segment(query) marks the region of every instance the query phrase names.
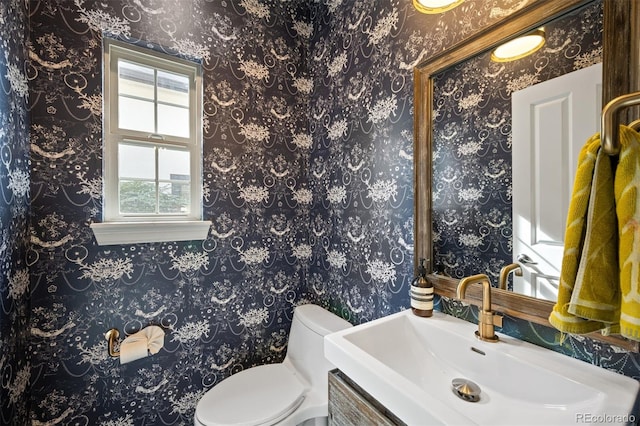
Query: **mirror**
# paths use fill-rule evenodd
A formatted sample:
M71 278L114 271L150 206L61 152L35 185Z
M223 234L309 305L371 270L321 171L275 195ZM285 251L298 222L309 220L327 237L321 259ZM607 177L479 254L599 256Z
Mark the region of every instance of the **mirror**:
M520 276L509 275L508 288L523 294L555 301L559 280L564 230L578 153L587 139L598 130L601 107L602 1L594 1L559 17L534 30L545 36L545 45L533 54L507 62L494 62L492 52L484 52L434 75L432 200L433 218L433 246L432 269L441 274L459 279L483 271L497 287L502 268L518 261ZM533 131L545 138L530 138ZM537 119L532 122L533 110Z
M539 27L564 14L591 3L583 0L571 0L560 2L552 0L541 0L517 12L506 20L479 33L417 67L414 73L415 95L414 161L415 179L415 258L433 259L432 196L434 187L440 183L434 180L433 169L433 136L434 86L440 73L477 55L488 51L505 41ZM634 7L633 0L612 1L604 0L603 65L603 104L617 96L638 90L638 71L637 26L638 8ZM496 289L493 296L494 309L525 320L549 326L547 319L554 303L502 290ZM455 291L459 277L449 278L441 274L430 274L429 278L434 284L436 293L443 296L455 298ZM480 295L471 293L468 298L469 302L480 304Z

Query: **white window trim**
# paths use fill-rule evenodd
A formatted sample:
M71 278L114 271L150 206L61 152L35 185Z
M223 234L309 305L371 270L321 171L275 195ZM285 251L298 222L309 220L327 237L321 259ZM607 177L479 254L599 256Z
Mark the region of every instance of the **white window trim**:
M99 246L107 245L130 244L141 243L204 240L207 236L211 225L211 221L176 221L172 222L123 222L93 223L90 226L94 233L97 242Z
M99 245L201 240L207 237L211 222L202 220L202 85L200 68L190 62L177 58L164 59L163 55L128 44L105 38L103 64L103 116L104 124L103 139L104 143L103 160L103 222L90 224ZM191 128L195 134L189 139L172 138L171 144L176 141L186 147L196 145L191 151L191 166L192 186L190 215L125 216L119 214L118 189L118 143L123 140L157 142L157 135L133 131L125 131L111 132L109 124L117 122L117 108L111 108L108 101L117 102L117 88L110 84L112 59L117 57L139 62L147 62L153 66L184 73L186 69L193 80L192 86L195 93L191 96L192 102L190 106L193 110Z

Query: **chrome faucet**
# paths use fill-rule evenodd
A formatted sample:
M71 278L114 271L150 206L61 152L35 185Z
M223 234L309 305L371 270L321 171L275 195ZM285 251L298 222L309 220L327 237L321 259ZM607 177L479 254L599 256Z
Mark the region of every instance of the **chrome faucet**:
M513 271L515 276L522 276L522 269L518 263L512 263L505 266L500 270L499 281L499 288L502 289L507 290L507 283L508 275Z
M463 278L459 283L457 289L457 295L458 299L464 299L465 297L467 286L474 283L482 284L483 288L482 305L479 315L478 329L475 333L480 340L491 342L496 342L499 340L494 331L494 326L502 327L502 317L493 313L491 309L491 285L488 276L484 274L479 274Z

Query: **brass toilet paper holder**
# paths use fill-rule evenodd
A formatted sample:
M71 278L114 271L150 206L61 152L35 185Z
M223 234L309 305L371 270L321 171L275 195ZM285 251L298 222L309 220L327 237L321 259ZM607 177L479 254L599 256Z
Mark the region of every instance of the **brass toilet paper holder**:
M116 328L112 328L105 333L105 338L108 342L108 352L110 356L115 358L120 356L120 352L119 351L115 351L114 348L119 336L119 332Z

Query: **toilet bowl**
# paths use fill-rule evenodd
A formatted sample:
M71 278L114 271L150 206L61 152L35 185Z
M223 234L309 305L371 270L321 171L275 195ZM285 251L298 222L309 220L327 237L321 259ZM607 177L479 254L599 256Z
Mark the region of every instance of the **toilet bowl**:
M258 366L242 371L227 378L207 392L197 404L194 420L195 426L211 426L234 425L252 426L263 425L321 425L326 424L328 413L328 371L335 367L324 358L324 335L350 327L350 323L318 306L309 304L295 307L289 338L286 357L282 363Z

